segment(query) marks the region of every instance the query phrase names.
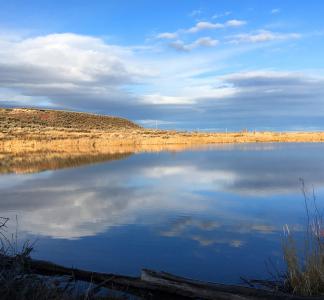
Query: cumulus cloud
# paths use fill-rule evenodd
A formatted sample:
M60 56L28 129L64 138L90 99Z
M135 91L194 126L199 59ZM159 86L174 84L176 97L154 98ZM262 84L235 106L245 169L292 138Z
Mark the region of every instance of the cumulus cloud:
M236 43L256 43L274 41L280 41L292 39L298 39L302 36L301 35L297 33L279 33L273 32L266 30L261 30L255 33L245 34L240 34L236 35L231 38L231 42Z
M196 48L201 47L214 47L218 45L219 43L219 41L210 37L201 37L194 41L194 42L187 44L180 40L175 41L169 44L170 47L178 51L190 51Z
M107 44L98 38L66 33L68 34L55 34L12 41L0 40L0 88L13 89L27 96L41 96L50 98L53 102L52 104L65 105L72 102L74 97L80 108L94 105L87 101L92 101L98 105L107 105L123 99L130 102L133 98L122 88L126 85L135 84L152 75L148 69L135 58L132 49Z
M180 123L188 119L192 122L199 124L199 128L217 127L221 130L228 128L239 130L246 127L260 130L287 129L294 130L310 126L314 129L321 124L321 117L324 113L324 78L320 76L313 76L300 72L285 72L262 70L245 72L233 73L222 76L211 76L192 79L182 78L178 80L172 79L176 82L167 81L166 84L173 85L175 91L172 93L162 89L160 93L152 95L144 100L153 103L160 108L163 103L169 103L164 107L169 107L172 111L173 117L165 120L175 120ZM214 120L217 115L217 121Z
M198 22L197 24L189 29L188 30L189 33L196 33L203 30L216 29L224 28L224 25L220 23L202 22Z
M175 39L179 36L178 35L177 33L163 32L165 33L161 33L156 36L159 39Z
M219 41L215 39L213 39L209 37L204 37L197 39L194 43L194 45L199 46L209 47L213 47L219 44Z
M181 40L176 40L176 41L169 43L169 47L170 47L178 51L189 51L193 48L191 48L191 44L186 44Z
M187 30L187 32L192 33L196 33L200 31L207 30L216 29L220 29L228 27L238 27L242 26L246 24L246 21L233 19L234 20L230 20L224 23L219 23L205 22L199 22L194 26Z
M293 91L300 86L301 90L308 91L316 91L323 82L324 78L322 77L308 76L301 72L282 72L276 71L262 70L260 71L254 71L234 73L220 77L222 79L234 85L239 88L253 88L255 89L266 88L265 92L274 91L281 92L283 87L288 90Z
M187 33L198 33L198 32L206 30L219 29L230 27L239 27L245 25L247 22L243 20L231 19L233 20L229 20L224 23L216 23L204 21L197 22L194 26L186 30L180 29L178 31L174 32L165 32L157 34L156 37L158 39L174 39L178 38L180 34ZM173 43L177 44L179 42L177 41Z
M312 116L319 116L324 112L322 99L324 95L322 78L301 73L288 72L260 71L229 74L225 76L213 75L220 70L222 64L241 52L245 45L231 49L212 51L206 51L206 55L201 55L197 49L217 46L219 42L211 37L200 37L189 43L178 40L171 42L170 46L179 51L187 52L187 55L164 56L144 50L107 44L102 39L74 34L55 34L39 37L9 40L4 38L0 39L0 100L3 105L28 105L56 107L99 112L119 115L137 120L164 119L166 126L172 127L172 121L190 128L204 127L222 128L235 126L235 130L255 124L260 127L266 126L271 128L281 126L287 128L306 126L305 118ZM261 47L260 41L277 39L282 41L288 38L296 38L296 34L280 34L265 31L252 34L252 38L247 35L238 36L240 43L244 40L250 41L248 48ZM320 122L314 119L308 124L315 126ZM274 114L275 118L266 117Z
M142 97L142 102L145 103L152 104L165 105L169 105L188 104L193 103L193 100L187 97L172 96L168 96L159 94L147 94Z
M239 27L245 25L247 22L243 20L239 20L233 19L234 20L230 20L225 23L225 26L230 27Z
M260 71L229 74L218 78L223 81L226 90L230 88L232 92L217 101L213 96L196 99L197 106L209 113L211 120L213 115L219 115L218 124L230 124L230 120L236 119L236 128L254 126L258 127L263 126L270 128L279 128L283 126L292 128L298 124L302 127L308 124L313 124L320 122L315 118L319 118L324 112L324 78L320 76L311 76L303 73L293 72Z

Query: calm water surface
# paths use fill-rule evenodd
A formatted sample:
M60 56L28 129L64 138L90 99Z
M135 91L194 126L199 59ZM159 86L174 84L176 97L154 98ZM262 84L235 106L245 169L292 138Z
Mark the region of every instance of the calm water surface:
M237 283L240 276L263 278L269 276L265 263L270 257L278 269L282 269L281 241L284 224L288 224L301 233L305 224L304 205L299 178L303 178L308 186L315 188L319 205L324 204L324 144L252 144L248 145L229 145L211 147L207 149L174 153L167 152L134 154L119 160L86 165L81 167L23 175L12 174L0 175L0 211L2 216L18 217L20 239L37 240L34 257L53 261L61 264L94 270L134 275L139 275L140 269L146 267L204 280Z

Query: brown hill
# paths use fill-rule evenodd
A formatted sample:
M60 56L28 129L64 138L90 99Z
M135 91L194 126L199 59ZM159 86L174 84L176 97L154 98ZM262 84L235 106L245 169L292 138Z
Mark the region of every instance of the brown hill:
M140 129L140 126L128 120L123 118L92 114L86 113L55 110L51 110L19 108L9 109L0 108L0 130L3 130L15 128L38 128L51 127L56 129L59 128L67 128L81 130L109 130L132 129Z

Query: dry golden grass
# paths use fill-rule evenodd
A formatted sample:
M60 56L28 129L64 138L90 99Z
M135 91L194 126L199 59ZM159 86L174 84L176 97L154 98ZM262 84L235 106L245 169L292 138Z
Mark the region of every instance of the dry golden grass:
M52 151L92 151L115 146L127 146L146 147L149 145L159 145L163 146L174 145L185 145L190 146L195 145L231 143L288 142L324 142L324 132L279 133L277 132L249 132L245 130L241 132L231 133L182 132L161 130L145 129L125 119L80 113L44 110L20 109L0 109L0 152Z

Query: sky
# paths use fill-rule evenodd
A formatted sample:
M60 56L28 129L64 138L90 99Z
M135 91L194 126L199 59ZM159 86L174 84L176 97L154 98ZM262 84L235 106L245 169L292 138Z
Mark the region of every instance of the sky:
M207 1L179 0L149 1L145 0L41 1L0 0L0 106L45 107L121 116L135 121L146 127L173 128L183 130L231 131L244 129L255 130L324 130L324 2L319 0L298 1L292 0L263 1L255 0L223 0Z

